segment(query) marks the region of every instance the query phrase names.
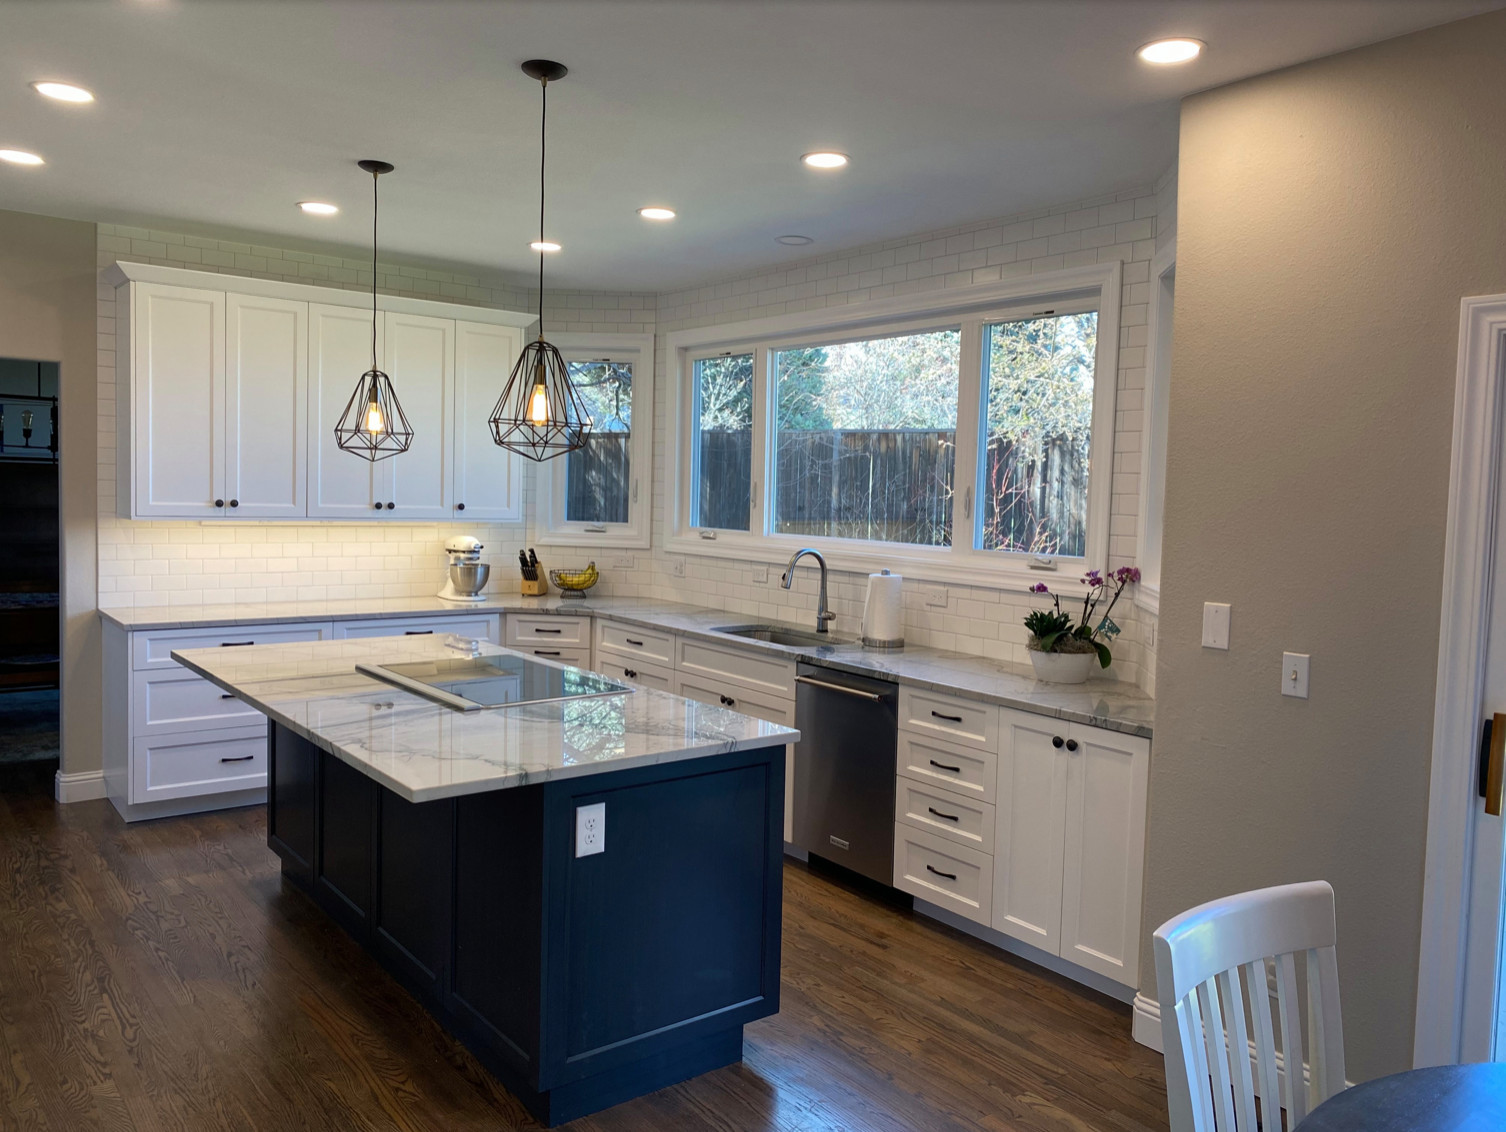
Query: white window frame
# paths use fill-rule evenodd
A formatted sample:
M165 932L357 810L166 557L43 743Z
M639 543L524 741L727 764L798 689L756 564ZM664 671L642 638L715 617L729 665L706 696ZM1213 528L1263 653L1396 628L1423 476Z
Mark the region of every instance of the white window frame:
M1132 592L1137 605L1158 615L1161 573L1167 425L1172 348L1176 255L1176 240L1172 239L1153 256L1150 269L1150 293L1147 311L1147 335L1144 400L1144 431L1142 437L1136 551L1136 561L1141 571L1141 579Z
M541 464L536 477L537 541L545 545L583 547L649 549L651 542L653 438L654 334L575 333L554 335L552 339L567 362L608 359L633 365L632 433L629 450L632 479L629 489L629 520L625 523L590 524L565 520L567 457L561 456Z
M805 545L819 549L833 569L861 572L897 567L908 575L929 580L1021 590L1038 581L1073 580L1084 569L1107 568L1121 309L1122 263L1114 262L1040 273L999 282L675 332L665 340L671 394L669 429L673 479L668 500L668 552L779 563ZM766 515L774 452L769 434L776 396L769 371L771 354L781 347L909 332L965 324L961 347L957 435L979 437L975 445L958 444L954 479L963 506L953 519L954 546L939 547L769 533ZM973 548L976 520L973 505L982 438L981 393L984 378L981 333L971 333L971 327L1061 309L1067 313L1074 307L1099 311L1085 556L1031 565L1027 556ZM694 360L723 353L754 353L753 477L749 532L690 527L693 443L691 435Z

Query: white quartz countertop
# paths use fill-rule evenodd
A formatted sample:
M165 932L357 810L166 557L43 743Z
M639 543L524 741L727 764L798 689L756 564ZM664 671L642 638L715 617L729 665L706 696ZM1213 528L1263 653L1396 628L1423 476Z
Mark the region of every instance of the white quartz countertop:
M799 737L795 730L657 691L635 688L619 694L462 712L355 672L355 666L458 656L440 637L386 637L254 646L230 650L215 648L174 651L174 659L408 800L418 802L787 743ZM508 650L484 644L480 652L497 655Z
M584 614L754 650L762 650L833 669L894 680L901 684L959 695L1041 715L1147 737L1153 733L1155 701L1134 685L1110 680L1092 680L1082 685L1047 684L1035 680L1032 667L914 645L895 652L873 652L850 640L856 628L838 626L835 637L846 642L819 646L782 646L714 632L717 627L756 621L754 616L654 599L629 597L539 598L494 592L482 603L450 603L432 597L100 610L102 618L126 630L137 631L355 619L373 619L484 612L525 612L535 614Z

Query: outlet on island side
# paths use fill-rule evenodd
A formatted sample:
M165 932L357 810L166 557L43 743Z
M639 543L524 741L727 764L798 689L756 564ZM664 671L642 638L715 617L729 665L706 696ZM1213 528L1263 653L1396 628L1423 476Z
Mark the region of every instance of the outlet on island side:
M576 807L576 843L575 856L578 858L603 853L605 832L605 802Z

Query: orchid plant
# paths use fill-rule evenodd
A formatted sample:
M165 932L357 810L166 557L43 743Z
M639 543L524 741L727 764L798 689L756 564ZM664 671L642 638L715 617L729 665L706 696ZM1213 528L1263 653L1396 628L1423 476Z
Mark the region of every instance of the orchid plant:
M1052 597L1053 608L1034 610L1024 618L1024 625L1032 636L1027 646L1034 651L1073 653L1096 652L1102 668L1108 668L1112 659L1109 643L1121 630L1111 619L1112 610L1127 586L1140 580L1140 570L1135 567L1121 567L1105 577L1097 569L1088 571L1081 580L1086 587L1081 614L1076 623L1070 613L1063 611L1060 596L1054 594L1044 582L1032 585L1029 592ZM1108 602L1100 619L1096 612L1105 598Z

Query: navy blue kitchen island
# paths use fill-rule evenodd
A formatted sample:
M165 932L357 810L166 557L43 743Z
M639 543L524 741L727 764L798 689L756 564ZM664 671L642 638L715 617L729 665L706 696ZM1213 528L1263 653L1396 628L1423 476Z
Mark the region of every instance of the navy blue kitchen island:
M784 751L789 730L657 692L634 689L615 695L462 714L352 672L351 650L420 657L439 648L435 642L368 640L240 649L233 658L211 649L178 654L181 661L270 715L268 839L286 877L361 944L545 1124L558 1124L741 1059L743 1025L779 1010ZM578 854L577 812L603 803L603 851Z

